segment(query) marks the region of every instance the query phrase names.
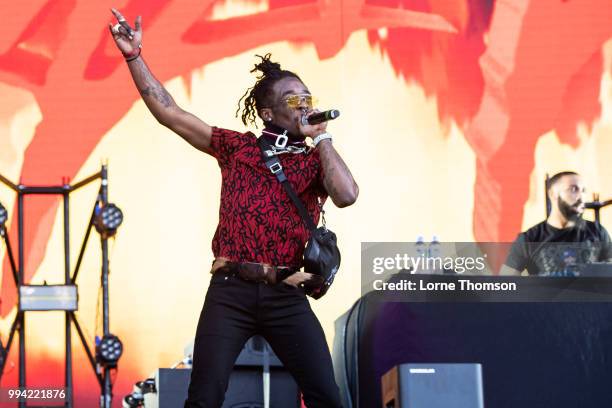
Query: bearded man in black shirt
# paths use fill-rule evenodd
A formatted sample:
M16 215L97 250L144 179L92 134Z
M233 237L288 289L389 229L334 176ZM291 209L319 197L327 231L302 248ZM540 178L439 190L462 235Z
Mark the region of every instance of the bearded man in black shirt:
M576 173L567 171L556 174L549 179L547 185L547 193L551 203L551 212L547 219L519 235L513 243L509 254L500 272L501 275L519 275L526 269L530 275L561 276L575 276L579 270L580 265L595 262L612 262L612 245L609 234L604 227L598 224L582 219L585 206L585 189L581 176Z

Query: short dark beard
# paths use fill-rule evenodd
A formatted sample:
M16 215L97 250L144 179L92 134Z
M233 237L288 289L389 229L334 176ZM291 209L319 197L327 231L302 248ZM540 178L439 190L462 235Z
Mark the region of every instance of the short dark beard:
M569 221L576 221L582 217L582 213L578 212L577 211L574 205L571 205L566 202L559 196L557 202L559 210L564 217ZM580 203L578 201L575 205Z

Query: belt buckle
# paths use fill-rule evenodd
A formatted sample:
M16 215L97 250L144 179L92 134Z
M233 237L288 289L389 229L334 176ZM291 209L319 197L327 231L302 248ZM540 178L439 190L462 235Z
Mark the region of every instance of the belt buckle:
M276 284L277 277L276 274L277 270L274 266L262 264L262 268L264 276L264 283L267 284Z
M243 279L248 280L259 283L263 283L268 284L273 283L269 278L270 274L270 270L274 271L274 267L257 263L249 262L244 262L239 266L239 270L243 273L240 274ZM275 281L275 275L274 278Z

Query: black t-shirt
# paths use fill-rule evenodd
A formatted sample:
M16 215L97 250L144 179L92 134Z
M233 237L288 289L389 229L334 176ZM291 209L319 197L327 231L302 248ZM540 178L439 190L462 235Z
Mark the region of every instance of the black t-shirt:
M562 229L556 228L544 221L521 233L513 243L505 263L508 266L519 271L526 269L530 275L547 275L572 276L580 264L612 260L612 245L609 234L604 227L593 222L583 220L579 220L574 227Z

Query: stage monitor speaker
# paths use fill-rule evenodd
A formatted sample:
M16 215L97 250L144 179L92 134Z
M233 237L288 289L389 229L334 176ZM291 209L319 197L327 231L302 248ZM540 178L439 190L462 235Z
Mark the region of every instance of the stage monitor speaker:
M403 364L393 368L384 375L381 380L383 401L382 408L484 408L481 364Z
M229 383L222 408L264 408L263 385L263 366L264 346L270 352L270 408L299 408L301 404L299 390L291 374L286 371L265 340L259 336L255 336L248 341L237 359L230 377ZM190 369L170 369L160 368L157 373L156 380L156 396L145 395L145 408L173 408L182 407L186 398L191 371Z

